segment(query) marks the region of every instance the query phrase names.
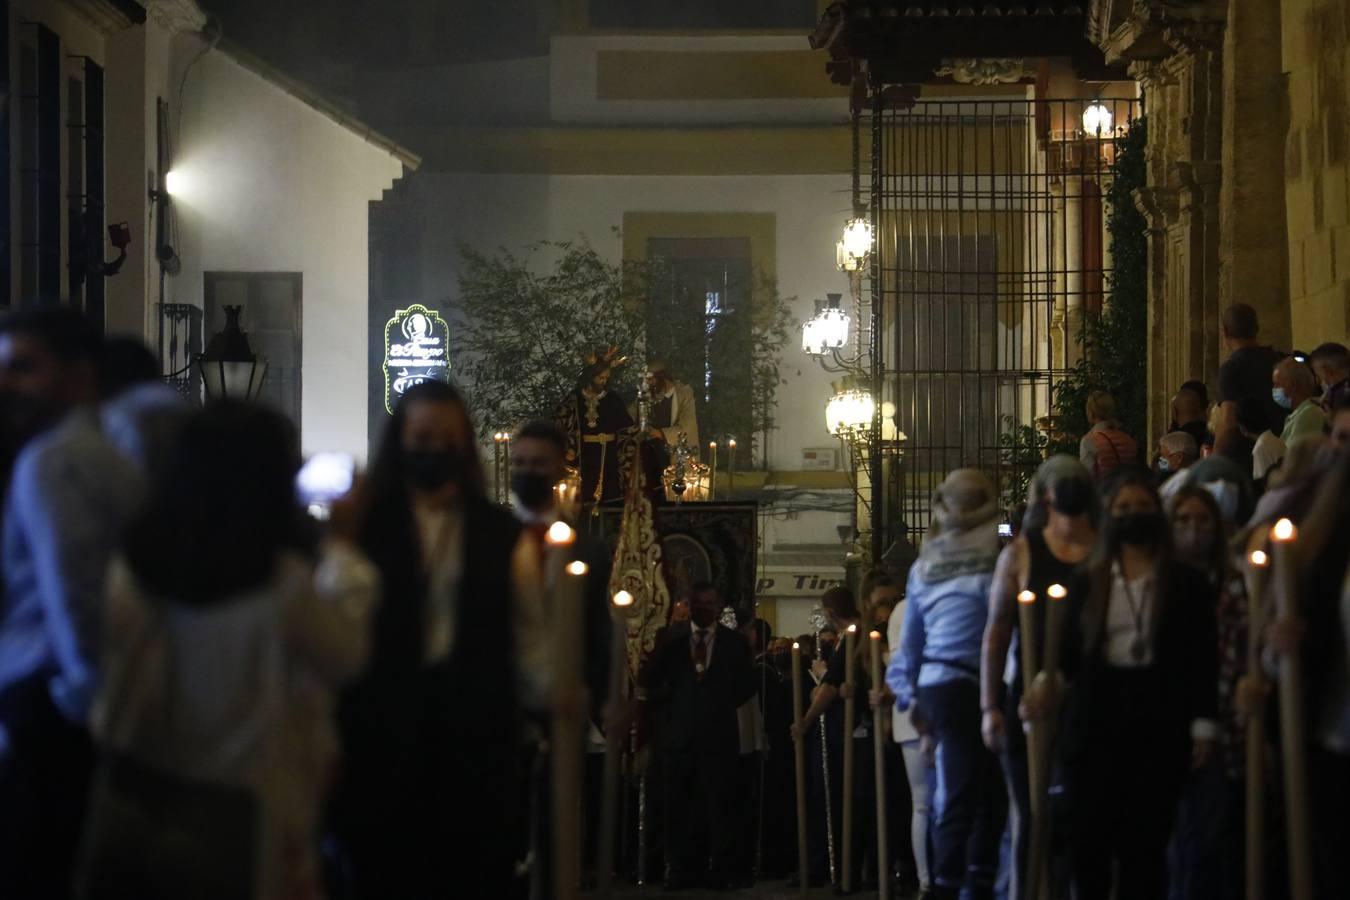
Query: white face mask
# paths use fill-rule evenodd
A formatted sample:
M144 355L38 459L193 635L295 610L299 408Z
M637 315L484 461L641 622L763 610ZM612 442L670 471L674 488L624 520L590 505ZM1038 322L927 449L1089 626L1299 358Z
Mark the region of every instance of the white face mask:
M1224 522L1230 525L1236 521L1241 495L1240 489L1235 483L1228 481L1213 481L1202 485L1214 498L1218 506Z

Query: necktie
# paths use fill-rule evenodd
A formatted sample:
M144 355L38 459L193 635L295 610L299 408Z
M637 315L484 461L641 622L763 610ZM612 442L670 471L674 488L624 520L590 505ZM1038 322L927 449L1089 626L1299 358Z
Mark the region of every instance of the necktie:
M707 648L708 632L699 629L696 634L694 653L695 672L701 679L707 668Z

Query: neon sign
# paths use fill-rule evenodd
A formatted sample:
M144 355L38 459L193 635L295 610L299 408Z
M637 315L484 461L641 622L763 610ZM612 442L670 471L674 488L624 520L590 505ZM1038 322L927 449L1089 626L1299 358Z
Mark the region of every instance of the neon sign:
M449 381L450 362L448 356L448 325L438 312L415 303L406 309L396 311L394 316L385 324L384 337L385 353L383 366L385 383L385 404L387 412L392 413L395 405L404 392L413 386L431 380Z

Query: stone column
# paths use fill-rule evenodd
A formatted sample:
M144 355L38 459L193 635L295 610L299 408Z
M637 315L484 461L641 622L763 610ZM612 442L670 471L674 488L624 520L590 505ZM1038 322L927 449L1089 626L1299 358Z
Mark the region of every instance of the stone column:
M1064 323L1065 345L1065 365L1071 367L1079 361L1082 355L1080 340L1083 326L1084 284L1084 266L1082 232L1082 195L1084 180L1081 174L1065 174L1065 178L1062 221L1063 233L1065 319Z
M1065 186L1061 175L1051 182L1052 208L1050 236L1050 246L1047 250L1052 275L1051 282L1051 293L1054 303L1050 324L1050 349L1052 368L1067 368L1070 350L1067 330L1066 265L1065 225L1066 213Z
M1287 117L1281 55L1281 3L1229 0L1223 55L1224 100L1221 155L1223 171L1227 174L1220 188L1220 310L1238 301L1257 309L1263 341L1287 349L1290 345L1289 296L1289 253L1285 215L1284 147Z

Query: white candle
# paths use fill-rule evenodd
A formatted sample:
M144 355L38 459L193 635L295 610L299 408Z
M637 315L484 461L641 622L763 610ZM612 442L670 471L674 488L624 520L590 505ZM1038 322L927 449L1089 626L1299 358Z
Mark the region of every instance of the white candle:
M1310 900L1313 895L1310 846L1301 681L1301 662L1299 650L1295 647L1280 657L1279 674L1281 725L1287 810L1286 821L1289 858L1290 895L1295 900ZM1297 619L1297 560L1295 550L1297 530L1290 518L1280 518L1270 531L1276 588L1276 604L1279 618L1287 623Z
M578 897L580 883L580 790L584 685L581 678L582 644L584 640L582 607L588 567L583 561L573 560L565 565L554 596L554 694L551 749L553 784L554 897L564 900Z

